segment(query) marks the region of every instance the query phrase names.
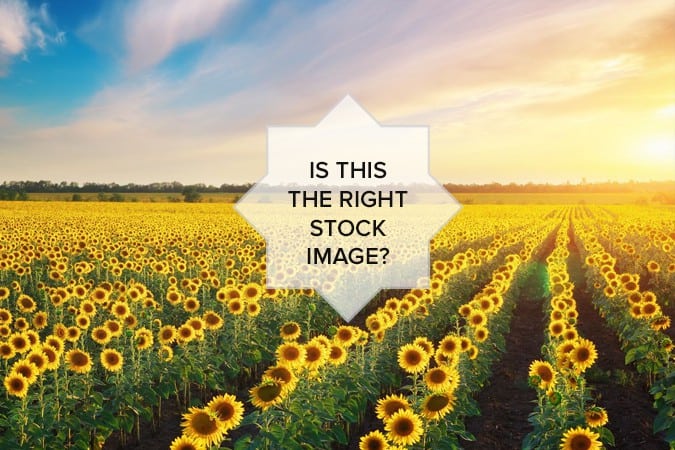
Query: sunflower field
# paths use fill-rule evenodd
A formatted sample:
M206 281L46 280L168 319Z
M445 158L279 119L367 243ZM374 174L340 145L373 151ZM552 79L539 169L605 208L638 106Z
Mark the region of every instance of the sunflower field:
M265 242L228 204L0 202L0 349L4 395L0 407L0 449L70 449L165 448L175 450L238 449L351 449L372 450L488 448L466 423L487 411L477 398L494 380L494 369L503 358L519 303L536 301L543 320L528 320L529 332L544 343L522 368L531 398L529 411L519 412L527 426L520 444L527 449L593 450L617 445L624 433L595 389L596 366L608 342L593 341L580 327L587 303L616 337L624 365L650 402L650 431L663 448L675 448L675 382L671 319L675 309L675 211L672 207L583 205L467 205L431 242L431 288L383 291L349 324L312 290L266 289ZM538 299L530 298L533 285L542 293Z

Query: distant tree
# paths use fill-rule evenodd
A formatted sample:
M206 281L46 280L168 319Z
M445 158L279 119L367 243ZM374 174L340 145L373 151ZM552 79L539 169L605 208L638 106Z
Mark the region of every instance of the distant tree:
M123 195L122 197L122 194L115 192L117 193L113 193L110 198L109 201L114 202L124 202L125 200Z
M83 198L81 194L77 193L75 193L74 195L73 193L71 200L74 202L79 202L83 201Z
M201 201L201 194L198 190L197 186L187 186L183 189L182 194L184 197L184 201L190 203L195 203Z

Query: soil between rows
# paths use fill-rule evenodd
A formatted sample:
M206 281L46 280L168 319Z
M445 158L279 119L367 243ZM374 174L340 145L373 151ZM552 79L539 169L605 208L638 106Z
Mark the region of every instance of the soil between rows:
M655 415L650 394L642 376L630 365L625 365L625 356L615 333L608 327L592 305L592 296L588 289L578 250L572 239L569 246L568 270L575 285L574 294L579 314L577 327L581 335L594 343L598 353L598 359L585 377L593 388L593 395L597 404L607 410L610 422L607 426L614 434L617 449L647 449L651 450L668 449L668 445L652 433L652 426Z
M477 398L482 415L467 420L467 428L477 437L477 441L464 444L466 449L511 450L521 448L523 438L533 429L526 419L534 409L535 391L527 385L529 364L534 360L541 358L540 347L543 342L543 314L540 294L535 284L540 282L535 276L527 280L520 299L513 316L510 332L506 339L506 352L493 369L493 375L488 386L479 393ZM609 329L593 307L591 294L587 289L578 250L572 241L569 248L568 270L575 285L574 296L579 314L578 329L582 336L595 343L599 356L593 368L586 373L586 378L592 387L592 394L597 404L607 410L610 420L608 427L614 435L617 450L659 450L668 448L667 444L652 434L652 424L655 416L650 395L642 377L631 367L624 364L624 354L614 333ZM543 252L537 260L541 263L551 250Z

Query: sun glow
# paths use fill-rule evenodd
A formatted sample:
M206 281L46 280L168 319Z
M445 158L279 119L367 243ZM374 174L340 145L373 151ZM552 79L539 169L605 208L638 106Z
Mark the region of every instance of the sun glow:
M663 164L671 164L675 170L675 135L663 135L661 136L654 136L642 142L638 148L640 155L640 157L653 162Z

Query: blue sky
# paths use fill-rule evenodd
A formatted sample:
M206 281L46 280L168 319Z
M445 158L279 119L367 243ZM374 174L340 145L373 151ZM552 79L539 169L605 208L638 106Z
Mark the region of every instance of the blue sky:
M351 94L382 123L430 126L432 174L442 182L558 182L587 180L670 179L675 170L675 10L672 1L617 2L461 1L292 1L284 2L217 0L36 1L0 0L0 180L49 179L53 181L146 182L165 181L220 183L254 181L265 175L265 138L267 125L313 125L347 94Z

